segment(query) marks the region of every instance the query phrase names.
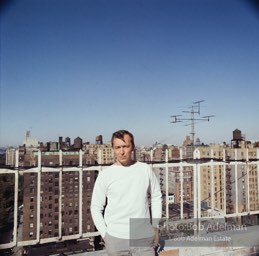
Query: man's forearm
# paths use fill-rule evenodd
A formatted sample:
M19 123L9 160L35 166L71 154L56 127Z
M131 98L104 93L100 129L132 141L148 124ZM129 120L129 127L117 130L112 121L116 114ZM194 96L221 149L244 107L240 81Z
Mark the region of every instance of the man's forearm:
M103 238L104 238L106 231L107 228L103 217L103 214L98 211L97 211L93 208L91 208L91 212L93 220L94 223L97 229L102 237Z
M153 246L156 247L158 245L159 241L159 229L157 227L153 227L154 233L154 239Z

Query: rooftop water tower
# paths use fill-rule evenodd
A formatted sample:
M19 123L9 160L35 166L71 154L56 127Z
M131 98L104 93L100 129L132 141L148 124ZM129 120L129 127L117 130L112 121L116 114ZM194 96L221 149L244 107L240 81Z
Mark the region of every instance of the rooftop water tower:
M102 135L98 135L97 137L96 135L96 144L103 144L103 140Z
M242 135L242 133L239 129L235 129L233 132L233 139L231 141L231 147L236 148L240 148L240 142L243 141L244 141L244 139Z

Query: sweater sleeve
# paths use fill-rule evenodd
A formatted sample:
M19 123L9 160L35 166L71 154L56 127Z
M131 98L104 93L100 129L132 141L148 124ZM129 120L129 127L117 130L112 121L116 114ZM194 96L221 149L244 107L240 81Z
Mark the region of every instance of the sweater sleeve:
M151 201L151 209L152 223L153 227L157 227L162 216L162 196L160 186L157 178L155 174L151 169L150 185Z
M99 174L96 180L93 191L91 203L91 212L94 224L102 237L103 239L104 237L107 229L103 214L105 205L106 205L106 192L107 190L104 178L101 172Z

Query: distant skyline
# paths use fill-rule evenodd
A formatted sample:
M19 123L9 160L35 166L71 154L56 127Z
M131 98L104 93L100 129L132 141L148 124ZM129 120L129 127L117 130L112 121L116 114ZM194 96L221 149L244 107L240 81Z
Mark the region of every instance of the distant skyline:
M6 2L1 11L0 105L0 147L22 145L27 130L31 131L32 136L43 142L57 141L59 136L74 138L78 136L94 144L96 135L102 134L104 143L109 142L112 133L119 129L127 129L135 135L136 145L150 146L156 142L179 145L191 131L191 126L186 126L182 123L172 124L172 115L182 114L196 100L206 100L201 105L201 116L215 115L210 122L199 123L195 127L195 137L206 143L231 142L233 130L240 129L249 141L259 140L259 71L259 13L252 1L230 0L195 0L55 0L21 0Z

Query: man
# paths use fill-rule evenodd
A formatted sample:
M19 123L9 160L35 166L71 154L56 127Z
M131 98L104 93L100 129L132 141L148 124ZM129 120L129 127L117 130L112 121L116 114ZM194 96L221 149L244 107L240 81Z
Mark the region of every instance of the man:
M134 138L132 134L124 129L113 133L111 141L116 159L115 163L100 173L95 183L92 197L91 208L92 215L95 225L105 242L106 249L109 256L118 255L122 256L125 255L154 256L154 251L153 247L157 245L159 239L157 225L162 211L160 186L156 177L149 165L139 162L135 162L132 158L132 153L134 149ZM150 223L151 221L149 206L149 197L150 195L152 221L153 229ZM105 212L103 217L104 207Z

